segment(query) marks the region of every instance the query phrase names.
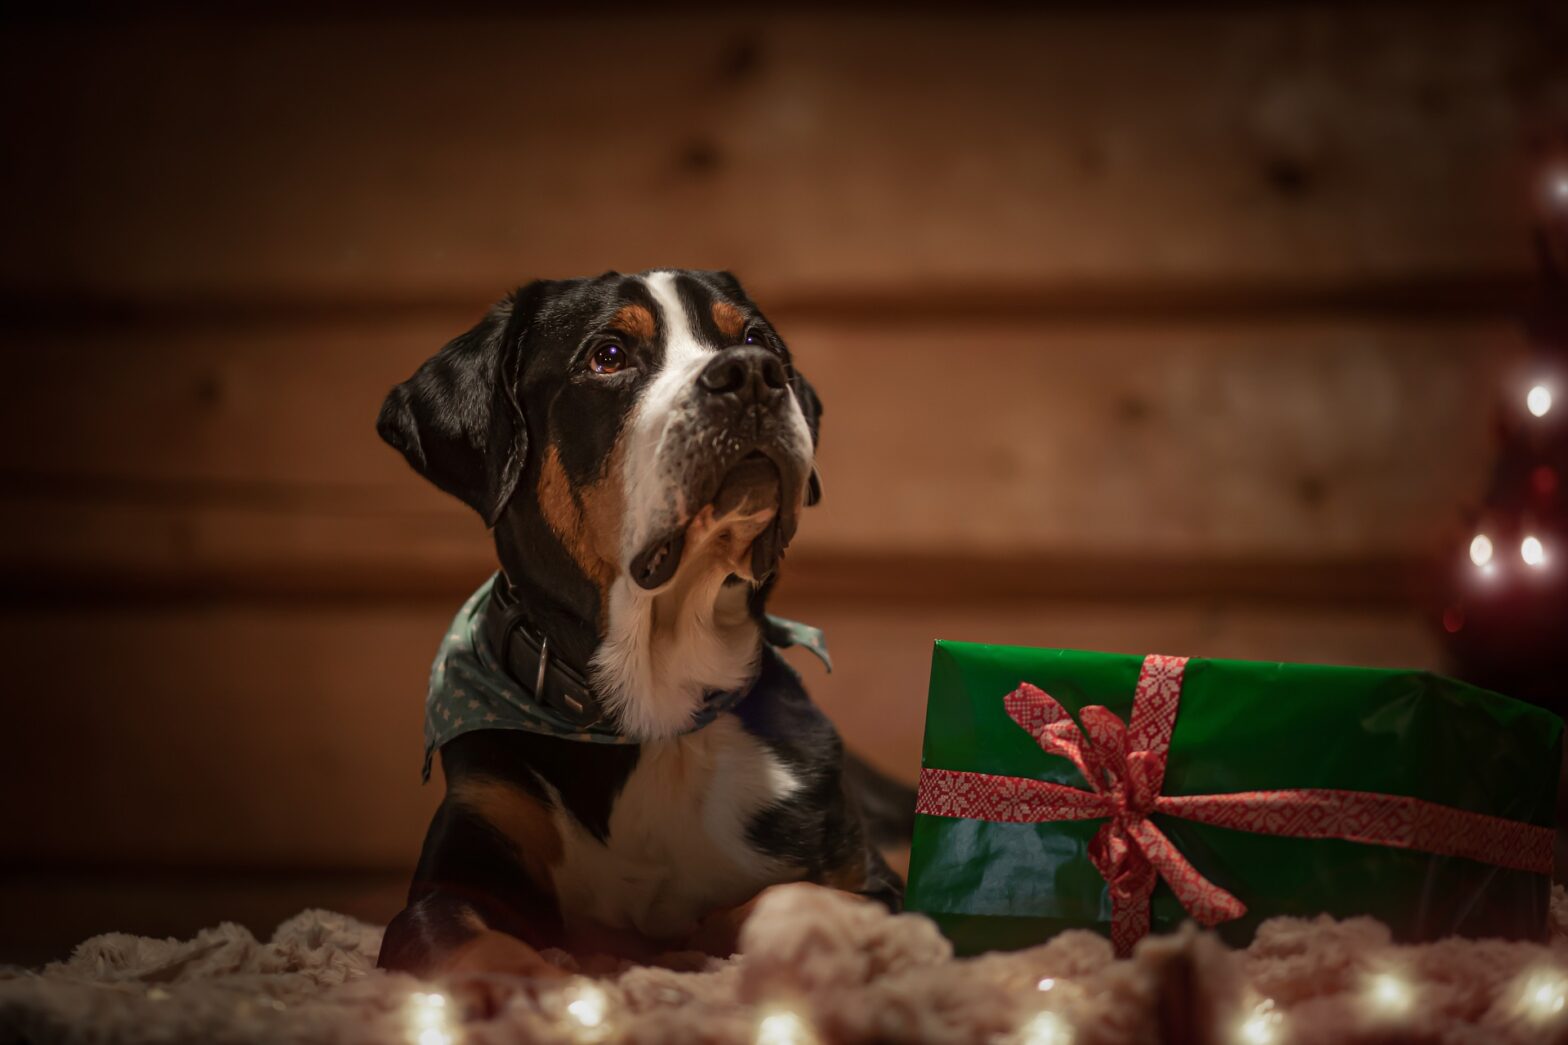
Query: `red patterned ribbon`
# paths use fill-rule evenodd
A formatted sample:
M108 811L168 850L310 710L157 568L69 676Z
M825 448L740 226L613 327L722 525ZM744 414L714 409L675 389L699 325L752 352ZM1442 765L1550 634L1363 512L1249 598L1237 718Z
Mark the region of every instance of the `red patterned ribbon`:
M1333 838L1468 858L1502 867L1544 874L1552 872L1553 829L1457 809L1409 797L1331 789L1299 789L1172 797L1161 793L1187 657L1148 656L1143 663L1129 724L1101 705L1081 709L1081 728L1055 699L1026 682L1003 700L1008 714L1048 752L1069 758L1090 785L1088 790L1024 778L936 769L921 770L917 813L1018 824L1106 818L1089 847L1090 860L1107 882L1112 902L1112 939L1118 954L1125 956L1150 927L1150 900L1157 878L1164 878L1186 910L1207 927L1241 916L1247 909L1236 897L1203 877L1148 818L1154 812L1252 833L1309 838Z

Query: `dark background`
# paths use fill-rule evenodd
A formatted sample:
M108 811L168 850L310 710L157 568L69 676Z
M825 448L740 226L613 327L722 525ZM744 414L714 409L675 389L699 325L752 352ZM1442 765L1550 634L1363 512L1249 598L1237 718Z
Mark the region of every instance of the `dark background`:
M774 12L688 6L659 17L629 7L570 17L398 13L199 20L111 13L8 21L0 43L6 215L0 269L6 407L0 414L0 556L7 782L0 794L0 960L50 958L97 930L184 933L227 917L262 931L305 905L383 919L394 913L439 786L419 787L421 705L428 663L449 616L492 567L482 523L415 477L372 430L381 395L510 287L531 278L675 265L734 269L780 327L827 404L821 460L827 494L792 549L778 608L826 627L839 670L802 669L852 745L906 780L917 768L931 639L1444 668L1432 565L1490 474L1494 410L1519 390L1541 168L1568 115L1568 30L1560 6L1111 4Z

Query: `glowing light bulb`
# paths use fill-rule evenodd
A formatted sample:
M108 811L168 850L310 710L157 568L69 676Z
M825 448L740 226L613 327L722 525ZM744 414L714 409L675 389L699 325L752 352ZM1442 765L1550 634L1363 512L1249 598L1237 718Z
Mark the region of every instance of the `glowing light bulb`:
M1492 560L1494 549L1491 539L1485 533L1477 533L1469 544L1469 554L1472 561L1477 567L1484 567Z
M1237 1028L1236 1039L1244 1045L1273 1045L1278 1040L1280 1028L1283 1021L1283 1014L1275 1010L1273 1000L1265 1000L1254 1007L1246 1019Z
M1544 566L1546 559L1544 546L1538 537L1531 534L1522 539L1520 546L1520 554L1523 561L1529 566L1538 568Z
M1562 1010L1565 1003L1564 993L1561 986L1553 987L1542 983L1530 994L1530 1002L1532 1009L1539 1013L1545 1014L1554 1013Z
M1549 1020L1561 1014L1568 1003L1568 981L1554 971L1542 970L1532 975L1526 984L1520 999L1520 1007L1526 1015L1538 1021Z
M1033 1016L1022 1028L1020 1038L1024 1045L1068 1045L1072 1039L1072 1029L1066 1021L1054 1012L1042 1011Z
M808 1045L815 1040L810 1029L798 1014L787 1010L778 1010L765 1015L759 1022L755 1039L756 1045Z
M1543 417L1551 410L1553 403L1552 391L1545 384L1538 384L1529 389L1526 398L1526 406L1530 413L1536 417Z
M1037 989L1043 992L1052 990L1056 985L1056 979L1048 977L1038 981L1037 985Z
M1412 1002L1412 991L1408 984L1396 975L1386 973L1375 976L1369 982L1367 992L1367 1000L1374 1009L1386 1015L1399 1015L1409 1010Z
M582 1027L591 1029L600 1027L605 1019L608 1007L608 997L602 989L591 983L584 983L576 989L576 996L566 1006L567 1013Z
M455 1037L448 1024L447 997L437 992L421 993L409 995L409 1038L419 1045L451 1045Z

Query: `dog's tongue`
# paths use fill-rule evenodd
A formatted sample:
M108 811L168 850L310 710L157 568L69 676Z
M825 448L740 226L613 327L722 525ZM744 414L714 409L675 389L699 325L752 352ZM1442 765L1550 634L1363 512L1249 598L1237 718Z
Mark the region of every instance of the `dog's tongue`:
M663 585L673 576L680 564L685 544L685 530L683 526L670 534L655 540L634 558L631 564L632 579L644 589L652 590Z
M721 514L731 510L743 510L749 497L758 489L766 489L776 509L773 518L751 541L751 576L759 581L765 579L777 568L796 526L795 498L788 493L799 481L793 470L766 455L755 453L742 460L727 477L715 501L715 509Z
M759 453L747 456L718 481L709 501L718 517L742 509L759 488L768 487L781 502L773 519L753 540L751 555L752 575L760 581L777 568L786 547L794 535L798 520L795 497L785 492L797 490L805 479L792 468L781 469L775 461ZM633 559L630 568L633 581L646 590L657 589L669 581L680 567L686 541L686 523L672 532L656 537Z

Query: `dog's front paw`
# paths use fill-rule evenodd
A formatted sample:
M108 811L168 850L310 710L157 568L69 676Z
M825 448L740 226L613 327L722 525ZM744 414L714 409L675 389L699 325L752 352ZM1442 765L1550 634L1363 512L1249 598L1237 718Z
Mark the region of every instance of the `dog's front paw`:
M565 978L573 973L551 962L533 947L515 936L487 928L450 952L441 963L439 975L458 976L470 974L500 974L534 978Z
M687 949L722 958L733 956L739 949L739 939L742 928L763 900L781 890L821 889L830 892L840 892L832 887L803 882L796 882L766 887L750 900L738 906L720 909L711 913L702 920L686 942Z
M439 982L464 1019L491 1019L519 994L532 994L571 976L572 972L549 961L538 950L514 936L494 930L484 930L444 956L429 976Z
M716 910L703 918L697 927L687 938L684 944L684 951L723 958L731 957L737 950L740 929L754 908L758 898L737 906Z

